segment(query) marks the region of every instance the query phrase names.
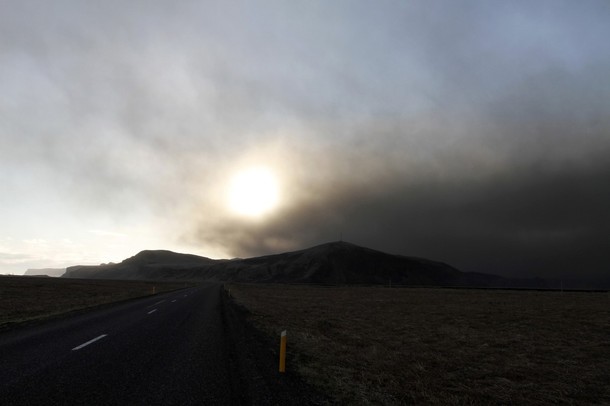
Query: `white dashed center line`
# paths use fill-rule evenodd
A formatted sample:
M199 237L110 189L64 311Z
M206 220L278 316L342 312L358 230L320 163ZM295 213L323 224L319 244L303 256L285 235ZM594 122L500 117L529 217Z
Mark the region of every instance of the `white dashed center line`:
M147 313L150 314L151 314L157 311L157 309L154 309L149 312Z
M72 351L80 350L81 349L103 338L107 336L107 334L104 334L97 337L78 346L72 349Z
M177 302L176 301L176 300L172 300L171 303Z

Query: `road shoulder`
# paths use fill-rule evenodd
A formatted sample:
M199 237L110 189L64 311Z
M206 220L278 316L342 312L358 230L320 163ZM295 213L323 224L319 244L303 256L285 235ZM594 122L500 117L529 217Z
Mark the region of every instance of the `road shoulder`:
M278 370L279 334L276 340L255 328L248 319L249 311L232 300L223 288L221 296L221 310L229 348L230 361L234 366L235 375L231 378L243 394L243 399L248 399L250 404L281 405L289 404L296 405L328 405L332 403L329 399L303 380L300 376L288 369L285 374L280 374Z

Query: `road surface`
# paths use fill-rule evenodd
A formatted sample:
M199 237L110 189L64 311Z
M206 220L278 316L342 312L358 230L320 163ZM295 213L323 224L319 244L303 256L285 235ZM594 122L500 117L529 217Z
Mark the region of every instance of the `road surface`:
M294 376L281 376L274 370L275 360L236 318L234 310L228 309L219 284L201 286L121 303L114 306L30 327L13 330L0 334L0 404L5 405L184 405L281 404L287 402L301 404L317 403L307 395L308 389Z

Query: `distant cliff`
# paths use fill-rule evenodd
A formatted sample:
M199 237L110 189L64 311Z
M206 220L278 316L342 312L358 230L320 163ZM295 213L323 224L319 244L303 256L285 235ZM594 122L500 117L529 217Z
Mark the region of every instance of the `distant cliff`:
M61 276L66 272L66 268L44 268L40 269L27 269L24 274L24 275L29 276L48 276L57 277Z

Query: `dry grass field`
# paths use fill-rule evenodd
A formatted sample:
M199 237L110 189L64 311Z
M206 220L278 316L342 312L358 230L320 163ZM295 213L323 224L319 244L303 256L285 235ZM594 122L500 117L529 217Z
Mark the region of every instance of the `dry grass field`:
M0 276L0 329L19 323L52 317L67 312L152 294L154 289L157 293L176 289L184 287L184 283L129 281L70 279L42 277Z
M289 348L287 367L298 373L342 404L610 404L610 296L606 293L596 293L404 288L343 288L267 285L233 285L226 286L234 299L249 310L252 322L267 333L279 336L280 330L287 329Z

